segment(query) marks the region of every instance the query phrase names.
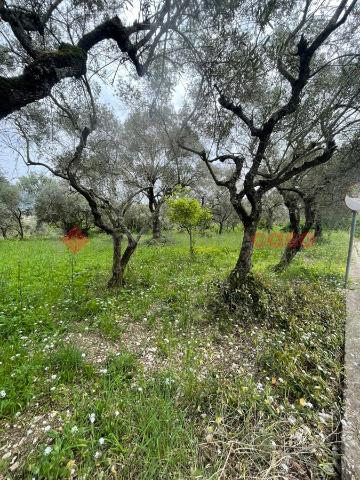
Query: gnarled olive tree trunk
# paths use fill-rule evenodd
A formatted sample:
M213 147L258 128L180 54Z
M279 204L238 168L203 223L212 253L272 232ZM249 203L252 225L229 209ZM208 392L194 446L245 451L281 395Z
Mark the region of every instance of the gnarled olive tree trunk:
M256 235L259 217L257 216L249 221L243 222L244 226L244 233L241 247L239 256L235 266L231 273L230 272L229 281L230 289L233 290L240 288L243 283L246 282L246 278L250 272L252 267L252 258L254 247L255 235Z
M275 271L282 271L288 267L298 253L303 248L304 241L312 228L314 224L315 218L314 201L312 197L301 196L304 203L305 222L302 228L300 226L300 216L299 209L294 207L294 200L286 200L285 203L289 211L290 224L292 235L285 248L279 263L275 267Z
M19 238L20 240L24 240L24 230L22 220L22 213L19 209L15 214L16 219L18 224L18 232Z
M116 232L112 233L113 245L113 256L112 275L108 282L108 288L121 288L124 284L124 276L126 268L132 255L136 249L138 242L133 239L128 238L128 243L123 255L121 249L123 237L123 234Z
M0 119L28 104L49 96L53 87L58 84L65 78L73 77L77 79L86 74L89 51L105 40L111 40L115 41L119 49L134 66L139 77L143 76L147 69L147 61L142 58L138 44L137 33L143 30L148 32L142 40L142 47L147 47L151 53L149 61L158 42L169 28L169 19L164 21L167 16L173 17L175 23L181 12L186 8L186 2L182 5L174 5L170 2L164 2L153 17L130 26L124 25L118 16L107 18L96 25L79 39L76 45L66 43L60 39L58 49L49 50L42 48L43 41L33 42L32 35L36 33L42 37L45 29L51 29L51 15L60 2L55 0L48 9L46 14L41 16L35 9L28 10L16 6L17 1L9 7L1 0L0 5L0 17L2 21L7 23L12 30L15 38L19 41L31 60L19 75L11 77L0 76Z
M314 240L317 242L322 240L323 236L323 231L321 219L317 216L314 227Z
M161 240L161 223L160 214L163 203L164 198L158 198L155 193L154 188L154 184L147 189L146 193L148 200L149 209L151 213L152 217L152 239L156 241Z
M160 210L160 205L157 205L154 210L152 214L152 236L153 240L160 240L161 238L161 229Z
M266 215L265 222L265 227L268 233L269 233L272 231L274 222L274 211L270 209L269 209Z

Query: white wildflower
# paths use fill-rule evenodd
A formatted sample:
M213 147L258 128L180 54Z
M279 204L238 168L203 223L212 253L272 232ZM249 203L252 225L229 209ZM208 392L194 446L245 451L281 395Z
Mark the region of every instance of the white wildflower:
M1 390L0 393L0 398L5 398L6 396L6 391L5 390Z
M102 437L100 438L99 439L99 443L100 445L104 445L105 441L106 440Z
M73 426L71 429L71 433L77 433L78 431L78 427L77 426Z
M321 423L325 424L333 417L329 414L327 414L323 412L320 412L319 414L319 418Z
M208 443L212 442L214 438L212 434L210 432L205 438Z
M92 425L95 421L95 417L96 419L95 413L91 413L89 416L90 423L92 423Z
M52 447L48 446L44 449L44 455L46 455L46 456L50 454L52 450Z
M291 425L294 425L296 422L296 418L294 416L290 416L289 415L288 420Z

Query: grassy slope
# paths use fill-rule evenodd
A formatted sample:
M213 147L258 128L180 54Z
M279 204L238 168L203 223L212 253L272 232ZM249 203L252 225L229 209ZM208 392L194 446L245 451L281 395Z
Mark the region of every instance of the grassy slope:
M160 248L141 246L129 268L127 288L117 295L104 289L111 259L111 244L107 238L94 238L76 258L73 283L71 279L71 258L58 240L0 241L0 331L1 339L0 390L7 395L0 399L3 435L0 469L11 478L67 478L71 477L140 479L201 478L283 478L291 474L296 478L314 478L331 478L333 471L331 453L332 432L337 429L343 334L343 298L339 289L345 260L346 236L336 232L329 241L301 253L288 271L279 278L268 270L279 258L280 250L262 249L255 252L256 269L263 286L255 320L239 312L228 312L218 308L216 280L224 278L236 260L240 239L238 233L197 239L197 257L192 262L187 255L187 238L176 234L174 245Z

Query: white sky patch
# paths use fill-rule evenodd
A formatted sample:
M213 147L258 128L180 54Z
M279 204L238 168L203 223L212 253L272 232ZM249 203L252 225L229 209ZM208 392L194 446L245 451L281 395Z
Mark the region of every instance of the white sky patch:
M186 89L184 83L185 82L180 82L176 85L172 101L176 111L177 113L182 106L183 106L186 95Z
M1 146L0 159L0 171L3 172L10 181L16 181L19 177L27 174L29 170L28 168L21 159L17 159L15 153L11 149L7 147L2 144Z

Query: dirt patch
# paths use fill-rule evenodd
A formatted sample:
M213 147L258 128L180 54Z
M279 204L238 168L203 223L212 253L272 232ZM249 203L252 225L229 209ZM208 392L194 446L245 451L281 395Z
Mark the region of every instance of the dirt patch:
M98 333L92 332L88 332L82 333L78 332L74 332L66 335L63 340L66 343L72 344L84 354L85 361L96 365L105 363L109 355L119 354L122 349L120 343L110 341Z
M110 340L97 332L73 333L67 334L64 340L74 345L84 353L85 360L100 367L105 363L109 355L119 355L126 350L136 356L146 372L150 372L170 368L178 369L185 368L184 362L186 343L192 344L193 358L197 366L198 375L202 377L206 376L209 370L218 370L220 374L235 373L240 370L253 371L256 352L249 338L245 339L245 335L235 332L231 334L219 334L214 336L214 326L204 326L201 332L197 331L186 336L186 342L180 341L176 345L172 339L166 353L159 346L159 335L155 333L158 329L153 326L151 330L145 325L138 323L129 323L120 339L116 341ZM165 346L169 340L165 337L160 339Z
M109 355L119 355L125 351L133 353L139 360L145 370L155 370L165 366L164 360L157 355L158 351L156 344L156 335L145 326L137 323L132 323L127 326L125 331L119 340L109 340L100 333L95 332L75 333L68 334L64 337L64 341L74 345L85 354L85 360L93 364L100 366L105 363Z
M0 453L0 459L8 464L8 470L15 473L22 466L27 456L31 454L40 442L51 443L51 439L46 434L52 430L61 430L63 422L62 415L68 415L54 410L46 413L40 413L41 406L39 406L37 411L37 407L32 407L31 411L27 411L16 416L13 423L7 422L0 425L1 440ZM1 480L6 477L0 476Z
M198 347L204 359L204 368L207 370L211 368L222 373L237 373L241 370L251 373L253 373L255 369L257 351L251 340L251 336L243 333L239 335L237 332L229 334L222 334L218 333L216 336L212 336L212 340L205 345L202 344ZM214 330L212 326L207 332L210 337Z

